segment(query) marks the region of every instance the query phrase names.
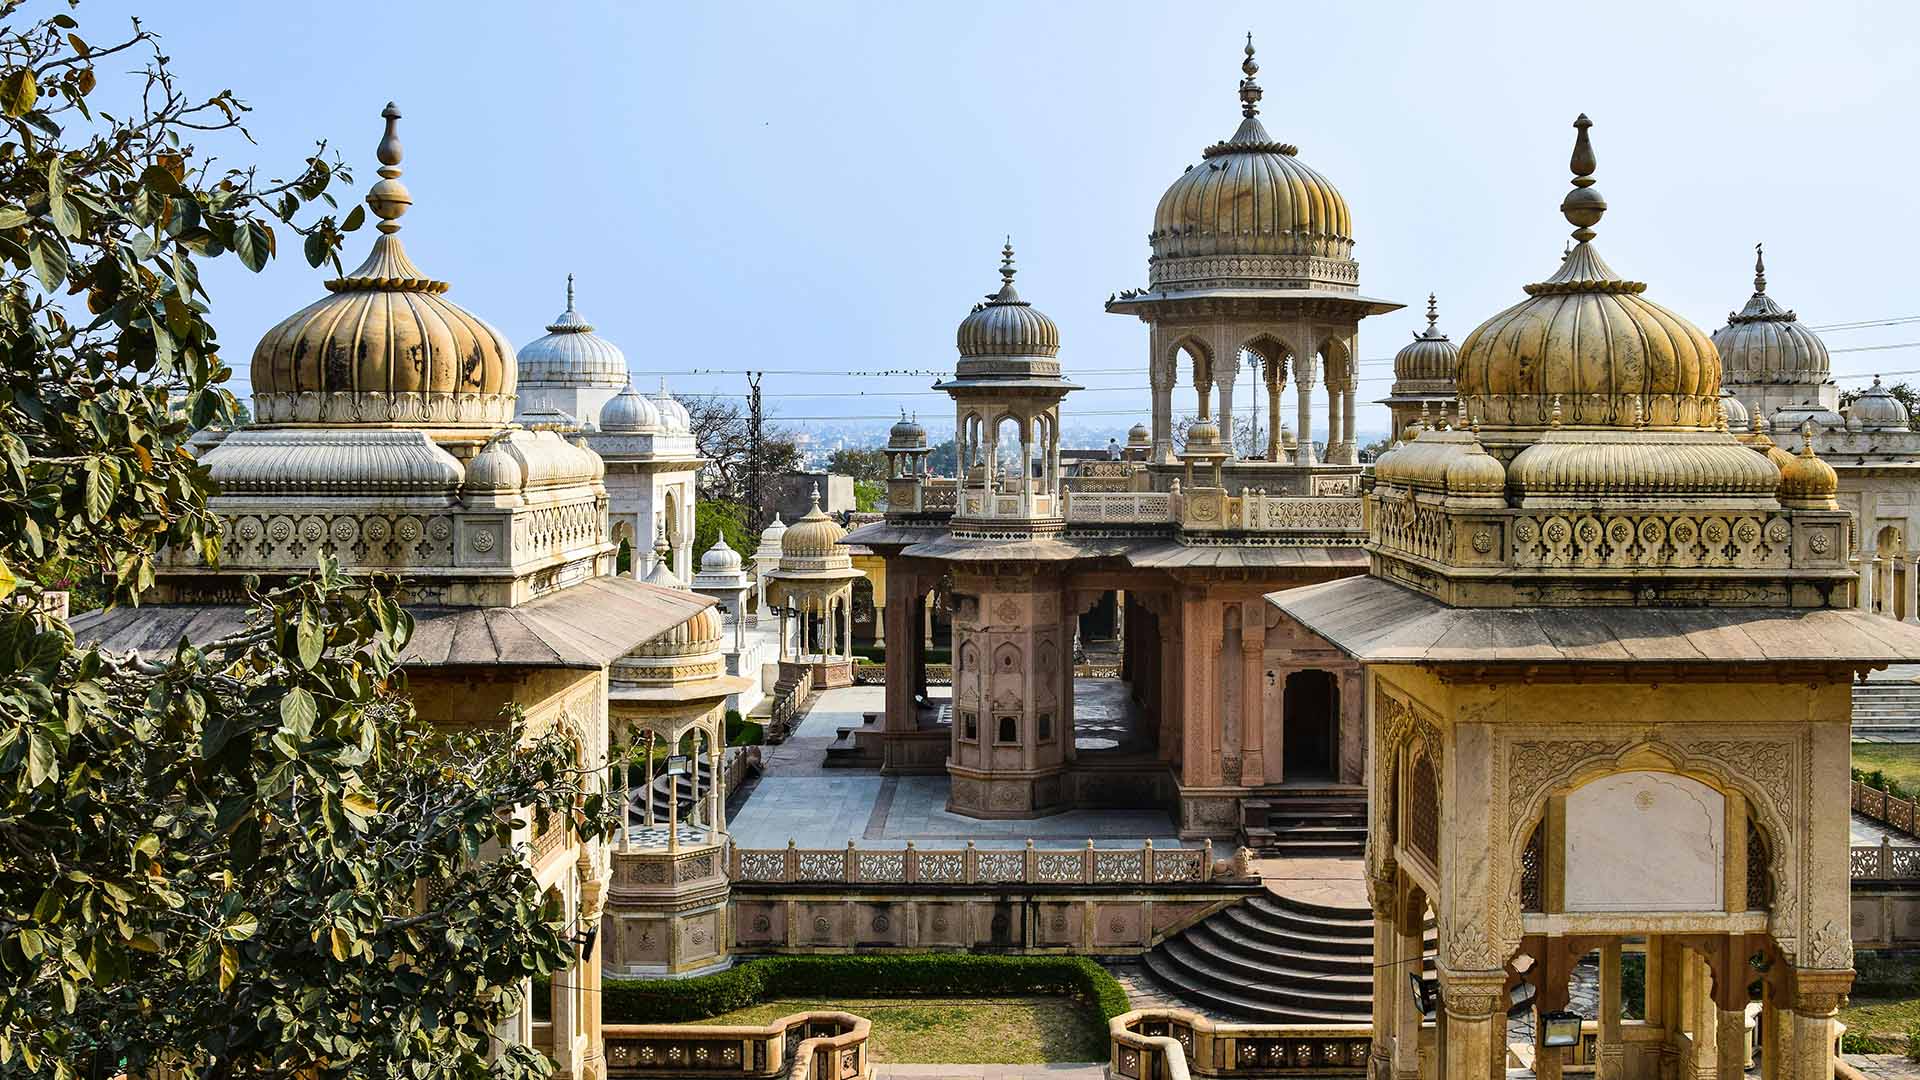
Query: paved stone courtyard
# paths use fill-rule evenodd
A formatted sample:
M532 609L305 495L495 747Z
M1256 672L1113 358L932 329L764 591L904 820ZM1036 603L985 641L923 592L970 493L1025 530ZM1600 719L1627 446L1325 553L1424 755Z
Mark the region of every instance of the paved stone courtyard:
M971 840L981 848L1018 848L1030 838L1043 847L1079 846L1091 837L1098 847L1129 847L1151 837L1157 846L1180 847L1171 817L1159 810L1083 810L1030 820L979 820L945 812L949 781L945 776L882 777L874 770L824 769L825 750L841 728L861 726L866 712L878 712L884 707L884 687L857 686L823 691L788 742L766 749L763 775L728 822L736 845L747 848L785 847L789 839L802 848L842 847L851 839L864 848L904 847L908 840L927 848L955 848ZM1098 684L1091 695L1100 712L1088 737L1111 745L1123 742L1121 707L1109 699L1117 688L1122 695L1125 687L1113 680L1081 680Z

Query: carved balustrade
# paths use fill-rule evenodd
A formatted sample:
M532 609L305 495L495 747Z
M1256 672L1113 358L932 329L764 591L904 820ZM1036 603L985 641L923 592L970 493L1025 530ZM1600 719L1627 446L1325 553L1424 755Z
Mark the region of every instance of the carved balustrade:
M762 1025L607 1025L603 1028L607 1077L681 1077L710 1073L758 1079L787 1076L809 1080L865 1080L872 1075L867 1048L871 1022L853 1014L834 1011L808 1011L781 1017Z
M1889 840L1883 839L1879 845L1853 845L1850 849L1850 871L1852 879L1858 881L1920 881L1920 847L1895 845Z
M615 888L669 889L715 878L725 872L727 866L723 843L696 845L683 841L677 852L657 847L613 852L612 881Z
M1852 809L1862 815L1911 835L1916 835L1916 801L1903 799L1860 782L1852 781Z
M1137 848L1095 848L1090 839L1084 847L1064 850L1035 849L1030 841L1024 849L981 849L970 843L962 850L922 850L910 842L903 849L861 850L851 840L844 849L800 849L791 842L785 849L732 849L730 876L734 882L773 884L915 884L1141 885L1186 886L1215 880L1221 873L1216 869L1210 840L1198 848L1156 848L1150 839Z
M1372 1028L1365 1024L1262 1025L1221 1022L1181 1009L1144 1009L1124 1014L1111 1020L1109 1075L1134 1080L1178 1080L1192 1076L1366 1076L1372 1049Z

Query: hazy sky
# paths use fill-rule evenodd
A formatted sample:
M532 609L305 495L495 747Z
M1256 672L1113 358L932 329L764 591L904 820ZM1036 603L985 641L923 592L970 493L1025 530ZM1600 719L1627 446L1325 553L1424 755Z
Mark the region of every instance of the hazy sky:
M1407 340L1430 289L1455 342L1553 270L1570 227L1559 216L1575 114L1589 113L1607 213L1596 244L1615 268L1711 333L1749 294L1753 242L1767 242L1770 292L1814 325L1920 314L1908 252L1914 242L1920 6L1909 2L1405 3L726 3L178 2L161 5L87 1L76 13L96 43L139 7L194 90L233 89L251 105L257 148L221 147L288 172L320 137L341 148L370 184L383 104L398 101L413 205L402 233L417 264L454 285L450 296L524 345L561 309L563 275L578 275L579 307L642 373L754 368L821 372L766 380L773 413L790 419L917 410L937 434L951 414L925 378L847 377L848 370L949 368L956 322L993 286L1002 234L1014 235L1022 293L1060 324L1066 373L1091 388L1066 399L1067 417L1147 416L1145 325L1101 310L1108 293L1146 284L1147 233L1158 196L1209 145L1234 131L1243 33L1255 33L1267 129L1340 187L1352 209L1364 292L1409 306L1362 324L1361 356L1384 361ZM228 360L244 380L253 341L277 320L321 295L323 278L289 253L257 277L235 266L209 277ZM1920 346L1834 353L1839 376L1920 371ZM1920 342L1916 324L1827 333L1832 348ZM675 389L741 391L740 377L679 374ZM1362 400L1385 395L1391 366L1363 367ZM1367 404L1359 428L1384 429L1385 409ZM347 265L363 256L371 229L352 238Z

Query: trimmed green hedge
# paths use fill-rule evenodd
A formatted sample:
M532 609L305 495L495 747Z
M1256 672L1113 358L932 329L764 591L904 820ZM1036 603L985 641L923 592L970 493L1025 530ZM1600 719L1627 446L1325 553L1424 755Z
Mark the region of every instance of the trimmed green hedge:
M1088 958L1072 956L1019 956L931 953L927 954L768 957L744 961L724 972L682 980L647 980L605 977L602 984L603 1023L662 1023L698 1021L772 998L843 998L853 996L993 996L1019 994L1074 996L1099 1010L1103 1023L1131 1009L1126 992L1107 970ZM535 988L536 1003L545 1000L544 979Z

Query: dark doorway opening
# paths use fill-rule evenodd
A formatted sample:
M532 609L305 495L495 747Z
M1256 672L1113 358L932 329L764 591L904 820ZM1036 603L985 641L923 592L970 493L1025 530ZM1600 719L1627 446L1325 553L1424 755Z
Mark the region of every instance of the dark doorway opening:
M1332 674L1326 671L1310 670L1291 673L1286 679L1283 701L1284 745L1283 767L1286 780L1330 780L1335 776L1334 759L1339 708L1338 689Z

